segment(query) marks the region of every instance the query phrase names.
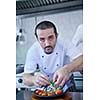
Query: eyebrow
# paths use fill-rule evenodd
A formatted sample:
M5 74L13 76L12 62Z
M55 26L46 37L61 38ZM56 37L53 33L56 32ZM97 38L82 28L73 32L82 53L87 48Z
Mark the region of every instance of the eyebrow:
M55 35L52 35L54 34L50 35L47 37L51 37ZM39 38L46 38L44 37L40 36L42 37Z
M47 37L49 38L54 36L55 35L51 35L49 36Z

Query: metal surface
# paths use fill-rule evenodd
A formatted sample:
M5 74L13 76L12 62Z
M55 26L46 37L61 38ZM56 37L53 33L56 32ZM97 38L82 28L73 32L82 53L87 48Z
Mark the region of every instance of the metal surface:
M46 14L48 14L62 12L74 10L81 9L83 8L83 0L17 0L16 3L16 13L17 17L19 15L31 15L36 16Z

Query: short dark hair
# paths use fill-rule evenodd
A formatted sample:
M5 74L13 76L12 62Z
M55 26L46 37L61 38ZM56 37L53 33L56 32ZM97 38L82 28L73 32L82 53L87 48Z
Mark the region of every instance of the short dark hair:
M35 30L35 35L37 38L37 31L36 33L37 29L42 29L53 28L54 30L55 35L57 35L57 30L55 26L52 22L48 21L44 21L40 22L40 23L36 25Z

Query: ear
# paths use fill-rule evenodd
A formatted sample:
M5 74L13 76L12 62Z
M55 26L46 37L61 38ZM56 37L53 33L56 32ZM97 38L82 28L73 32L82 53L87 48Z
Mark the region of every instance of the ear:
M56 39L58 36L58 32L56 35Z

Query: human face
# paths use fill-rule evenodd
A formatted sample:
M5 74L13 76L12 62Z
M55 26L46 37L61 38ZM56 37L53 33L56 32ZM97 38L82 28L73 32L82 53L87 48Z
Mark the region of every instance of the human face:
M56 44L57 38L57 37L54 32L54 29L52 28L48 28L46 29L37 29L37 38L41 46L44 50L45 53L47 54L51 54L53 51Z

